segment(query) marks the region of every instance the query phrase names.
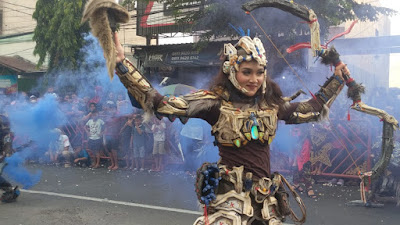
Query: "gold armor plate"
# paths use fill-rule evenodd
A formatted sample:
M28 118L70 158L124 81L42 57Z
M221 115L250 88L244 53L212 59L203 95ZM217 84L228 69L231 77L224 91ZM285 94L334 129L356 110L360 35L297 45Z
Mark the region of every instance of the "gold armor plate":
M259 108L248 108L244 110L234 107L231 102L223 101L220 110L220 115L217 123L212 128L212 133L215 137L218 143L225 146L232 146L241 147L252 141L259 141L262 143L270 143L275 136L277 125L277 108L267 107L263 109ZM257 123L257 135L252 135L252 128L255 123Z

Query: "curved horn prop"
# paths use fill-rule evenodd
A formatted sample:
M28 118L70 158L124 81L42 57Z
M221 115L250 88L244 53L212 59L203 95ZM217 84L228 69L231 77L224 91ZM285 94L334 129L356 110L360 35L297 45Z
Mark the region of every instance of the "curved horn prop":
M325 48L325 46L321 46L319 25L317 17L313 10L308 8L307 7L293 2L294 1L280 0L253 0L242 5L242 9L249 13L255 9L262 7L266 7L277 8L282 10L302 19L308 23L310 29L311 37L311 41L307 45L302 47L312 48L314 57L318 55L322 48Z
M288 1L276 0L253 0L242 5L242 9L249 12L253 11L255 9L262 7L268 7L277 8L290 13L295 16L299 17L308 22L311 22L310 17L309 9L306 7L293 2Z

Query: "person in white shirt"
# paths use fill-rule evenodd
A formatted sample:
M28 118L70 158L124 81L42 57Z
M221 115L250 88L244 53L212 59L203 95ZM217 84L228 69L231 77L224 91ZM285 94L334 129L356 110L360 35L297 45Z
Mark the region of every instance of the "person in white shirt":
M104 129L104 121L98 118L98 112L96 111L91 112L91 117L84 128L88 136L88 150L93 152L94 154L95 152L95 159L94 157L92 168L98 168L100 165L100 152L102 148L103 144L103 140L102 140Z
M154 123L151 128L154 138L153 155L155 162L155 171L161 171L163 166L163 159L166 152L165 151L165 135L166 125L163 120L154 119Z
M65 167L69 167L71 164L71 162L73 154L73 150L70 143L68 136L60 129L56 128L52 131L58 136L55 140L50 143L49 148L49 152L50 160L57 165L59 165L59 163L65 163Z

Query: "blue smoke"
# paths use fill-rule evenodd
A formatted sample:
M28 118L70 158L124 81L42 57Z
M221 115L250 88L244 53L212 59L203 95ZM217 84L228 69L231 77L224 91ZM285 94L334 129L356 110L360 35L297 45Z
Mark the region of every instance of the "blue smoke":
M9 117L11 129L16 138L13 143L13 148L17 149L27 143L32 143L6 159L8 164L4 169L4 173L15 182L19 183L25 188L31 188L39 181L42 173L40 170L30 173L24 166L24 162L31 159L36 160L46 159L45 153L48 149L50 143L59 137L52 130L68 124L69 120L68 116L60 110L63 105L58 101L54 95L46 94L38 99L37 103L26 102L24 98L16 99L16 104L1 103L1 108L4 108ZM85 37L87 44L81 51L85 54L85 58L79 70L73 70L57 71L57 74L49 74L37 83L41 84L45 84L49 82L44 79L53 79L52 85L60 97L70 91L69 87L75 87L74 92L81 98L87 96L91 98L94 97L94 90L96 86L101 86L103 93L113 92L118 94L127 93L125 88L116 75L111 83L108 76L102 48L100 46L96 38L90 34ZM124 107L121 113L125 115L133 112L133 108L129 105L131 107ZM43 90L46 88L39 85L33 90ZM62 90L66 90L64 94ZM105 96L100 97L105 98Z
M17 106L13 107L10 106L6 108L9 117L11 128L15 135L19 140L13 143L13 148L17 149L22 145L29 143L34 143L5 159L8 164L4 169L4 173L8 175L13 180L21 184L25 188L30 188L40 181L41 174L40 170L31 173L25 168L23 163L30 158L43 156L45 151L47 151L49 143L57 138L55 134L51 132L51 130L66 123L66 117L58 108L58 104L54 96L50 95L46 95L36 103L27 104L21 107Z
M14 154L10 157L7 157L5 160L7 164L3 171L10 178L16 182L21 184L25 189L29 189L35 185L39 182L42 174L42 171L38 170L36 172L32 173L27 170L23 165L25 161L25 159L29 153L28 151L23 151L25 152L18 152Z

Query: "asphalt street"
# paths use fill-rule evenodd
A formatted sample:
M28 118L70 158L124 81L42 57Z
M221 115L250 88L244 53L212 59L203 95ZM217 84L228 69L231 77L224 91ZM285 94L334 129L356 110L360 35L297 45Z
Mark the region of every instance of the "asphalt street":
M42 180L30 190L23 190L17 202L9 204L0 204L0 224L9 225L70 225L74 224L97 225L125 224L134 225L186 225L193 224L194 220L201 214L194 191L194 177L181 172L167 172L163 173L135 172L120 170L112 171L102 168L94 170L86 168L68 168L40 165L29 165L28 168L32 171L42 170ZM347 201L359 199L358 186L330 186L316 185L317 199L311 199L303 194L301 195L307 207L307 220L305 224L316 225L374 225L378 224L393 225L400 223L400 208L396 208L393 204L388 204L383 208L350 207L345 205ZM286 224L294 224L289 219Z

